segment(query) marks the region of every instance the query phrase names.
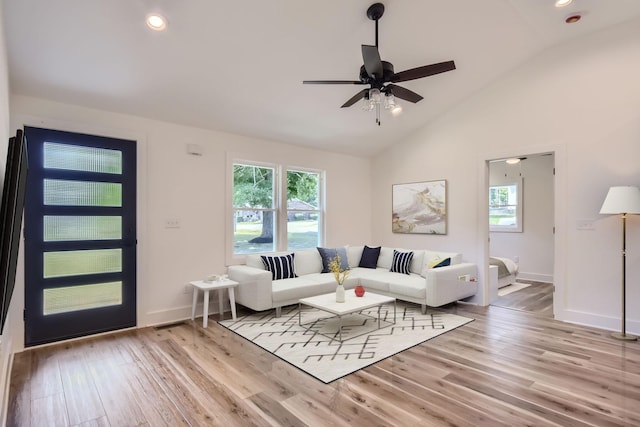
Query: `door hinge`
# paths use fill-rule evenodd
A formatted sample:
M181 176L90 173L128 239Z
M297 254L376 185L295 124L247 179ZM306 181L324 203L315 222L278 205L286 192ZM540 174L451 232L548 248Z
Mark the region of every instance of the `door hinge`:
M24 309L23 312L23 320L26 321L26 309Z

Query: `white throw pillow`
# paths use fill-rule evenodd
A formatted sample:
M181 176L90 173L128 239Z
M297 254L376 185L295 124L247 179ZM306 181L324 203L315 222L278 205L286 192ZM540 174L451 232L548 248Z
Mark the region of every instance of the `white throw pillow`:
M316 249L311 250L303 250L294 252L295 256L295 271L298 276L315 273L320 273L322 269L322 260L320 255Z
M384 268L388 270L390 269L393 261L393 253L394 249L392 248L386 247L382 247L380 251L380 254L378 260L377 266L381 268Z
M359 266L360 259L361 259L364 246L347 246L347 255L350 268L354 268Z

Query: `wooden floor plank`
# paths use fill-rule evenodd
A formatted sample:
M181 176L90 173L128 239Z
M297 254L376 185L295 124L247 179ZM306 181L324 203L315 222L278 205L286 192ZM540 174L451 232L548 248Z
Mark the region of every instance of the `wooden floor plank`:
M503 296L498 296L492 305L535 313L542 316L553 317L553 297L554 285L551 283L523 280L517 280L521 283L528 283L530 286Z
M102 404L106 413L107 413L110 424L121 426L136 426L146 422L146 418L138 404L133 391L126 377L128 370L121 364L114 360L109 359L93 360L88 365Z
M61 393L63 391L62 386L62 380L58 364L58 359L55 354L47 352L34 352L31 359L31 398L35 399Z
M78 353L71 354L67 352L62 352L59 362L59 368L69 419L70 425L76 425L87 421L96 419L106 415L105 410L103 406L91 373L84 361L84 355L81 349Z
M23 352L14 355L12 370L10 376L10 384L8 405L7 426L17 426L21 420L31 420L31 402L32 398L31 389L32 384L31 379L32 352Z
M549 316L498 307L481 307L465 304L451 304L442 310L476 320L327 385L215 323L215 314L205 330L199 322L185 322L160 328L144 328L28 350L15 355L10 388L8 426L54 425L225 426L425 425L490 426L640 426L640 343L615 341L607 331L555 321Z
M272 398L268 393L260 392L249 397L249 399L261 412L263 416L271 425L301 426L300 427L307 425L284 407L281 402Z
M46 425L49 426L68 426L70 425L67 413L65 398L62 392L31 400L31 419L30 426L37 426Z

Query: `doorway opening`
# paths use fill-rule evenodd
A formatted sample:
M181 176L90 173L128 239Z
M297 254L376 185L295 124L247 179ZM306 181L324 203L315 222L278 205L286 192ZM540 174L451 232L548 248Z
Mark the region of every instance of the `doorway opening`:
M553 317L555 234L554 202L555 180L555 156L553 152L549 152L502 158L489 161L489 187L487 191L489 199L489 304L529 312L548 317Z

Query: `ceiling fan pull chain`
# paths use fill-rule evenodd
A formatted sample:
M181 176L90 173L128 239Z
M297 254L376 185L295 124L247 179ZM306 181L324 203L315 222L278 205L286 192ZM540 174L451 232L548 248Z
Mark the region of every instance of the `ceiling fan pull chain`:
M378 24L379 20L377 18L375 21L375 44L376 48L379 48L378 39Z

